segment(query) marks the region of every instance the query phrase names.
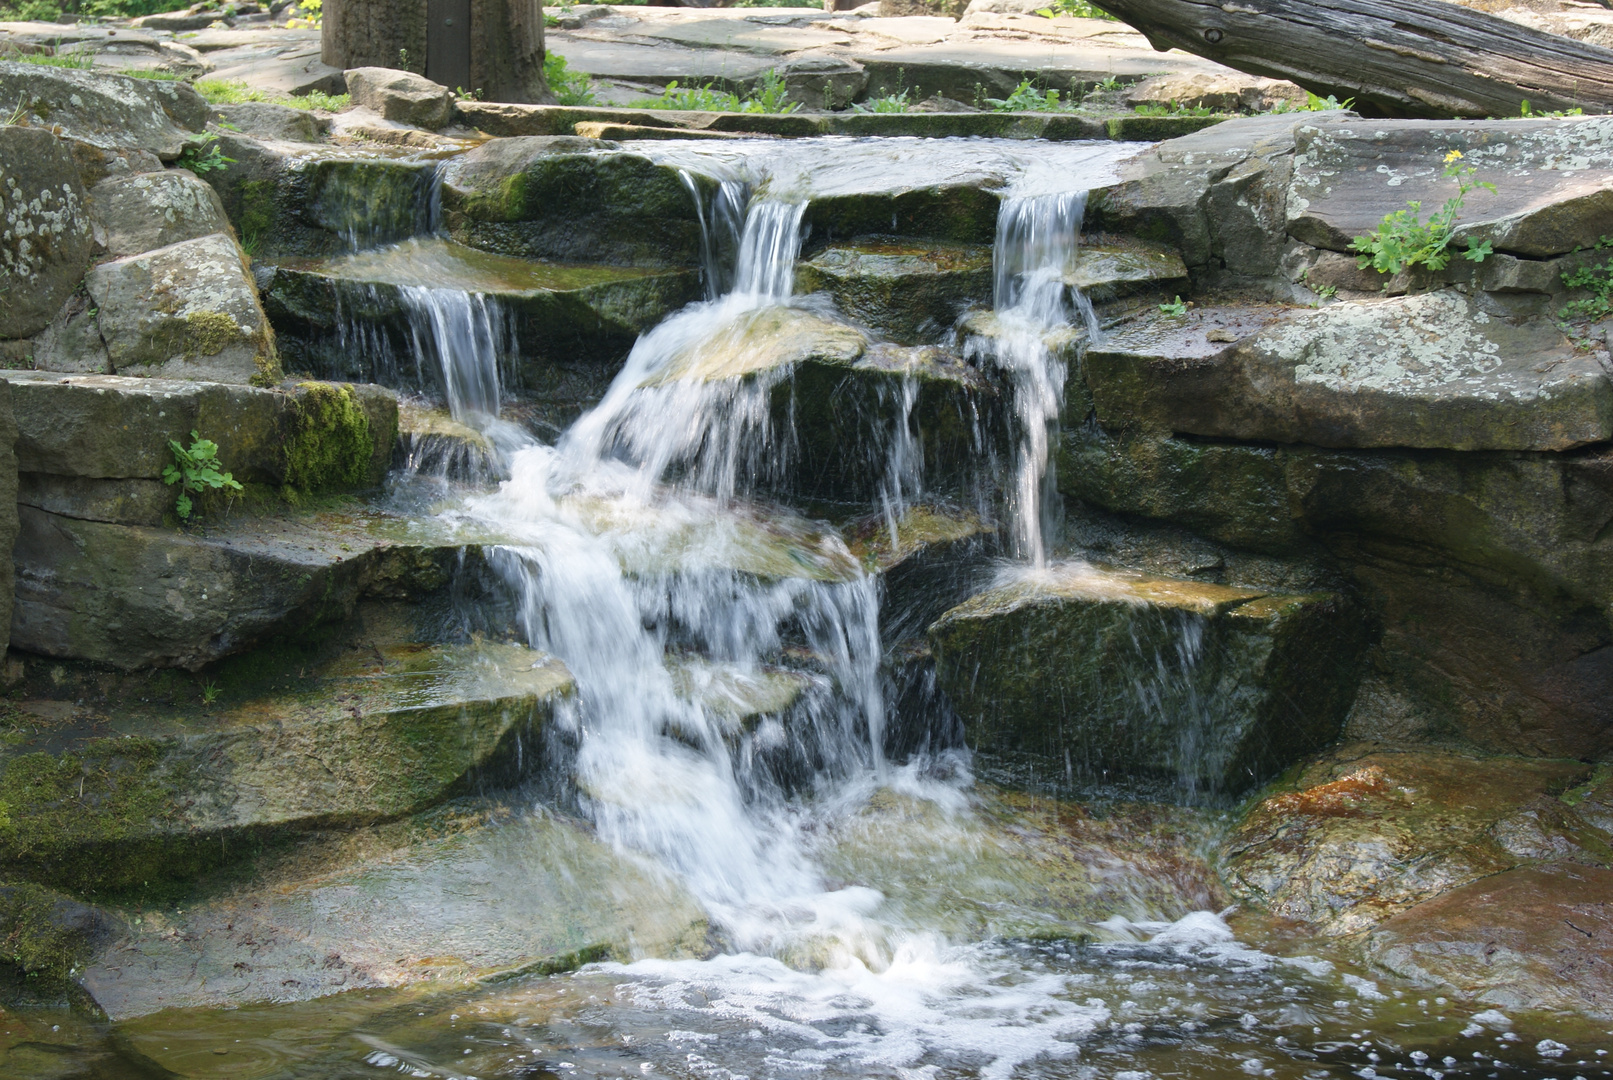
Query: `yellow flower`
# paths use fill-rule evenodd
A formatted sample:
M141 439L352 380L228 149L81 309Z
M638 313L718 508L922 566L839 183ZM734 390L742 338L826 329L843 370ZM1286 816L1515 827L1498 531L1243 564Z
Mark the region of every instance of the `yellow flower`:
M1445 157L1444 161L1448 164L1452 163L1463 158L1463 154L1458 150L1452 149Z

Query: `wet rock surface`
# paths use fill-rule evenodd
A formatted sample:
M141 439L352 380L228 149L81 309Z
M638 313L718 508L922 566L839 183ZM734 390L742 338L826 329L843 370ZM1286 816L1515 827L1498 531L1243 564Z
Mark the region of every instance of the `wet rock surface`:
M1613 870L1561 863L1511 870L1453 890L1381 923L1367 940L1366 954L1376 966L1418 984L1453 989L1466 997L1504 1009L1559 1009L1602 1019L1613 1017L1613 944L1608 940L1613 894Z
M928 630L940 683L964 720L965 736L987 776L1001 775L1017 784L1058 790L1090 785L1111 774L1151 776L1182 786L1186 798L1215 798L1238 792L1281 769L1284 763L1335 738L1354 692L1364 631L1341 598L1328 595L1293 596L1115 571L1076 562L1035 571L974 597L940 617Z
M1253 806L1225 845L1226 879L1235 894L1283 918L1302 922L1329 936L1351 934L1370 929L1449 892L1535 862L1569 860L1586 867L1605 867L1613 857L1613 837L1575 811L1594 767L1576 761L1481 757L1433 751L1381 751L1356 743L1328 753Z

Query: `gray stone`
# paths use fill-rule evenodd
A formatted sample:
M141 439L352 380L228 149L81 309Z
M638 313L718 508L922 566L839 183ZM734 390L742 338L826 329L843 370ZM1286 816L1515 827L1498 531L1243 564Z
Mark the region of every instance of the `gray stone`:
M329 118L318 116L309 110L265 102L242 102L218 106L217 111L225 122L243 134L256 139L311 143L320 141L330 129Z
M44 129L19 126L0 126L0 297L0 338L29 337L47 326L82 279L90 258L90 222L85 193L72 157L63 143Z
M1380 925L1367 940L1365 951L1370 962L1395 976L1425 986L1451 990L1465 998L1507 1010L1559 1010L1606 1021L1613 1014L1613 871L1577 865L1550 864L1509 871L1459 888L1415 907Z
M24 473L19 476L18 503L60 516L118 524L160 526L173 512L175 489L155 479L109 479Z
M203 30L215 23L222 21L228 23L228 19L219 11L203 11L194 13L185 12L149 15L135 20L134 25L142 29L178 33Z
M211 54L216 67L211 77L223 81L239 81L260 89L300 97L316 91L334 95L344 94L346 87L343 70L323 63L318 31L288 31L281 29L272 35L258 35L264 44L235 47L227 52Z
M311 382L269 391L244 385L107 376L64 376L43 372L6 372L19 408L18 466L23 473L72 478L157 481L172 460L168 440L185 440L194 429L218 444L220 461L239 481L280 487L289 484L311 491L353 490L378 485L390 464L398 425L396 394L378 386L339 386ZM310 477L293 465L293 460L323 460L329 474Z
M1386 214L1419 200L1424 218L1457 193L1457 181L1444 177L1448 152L1461 152L1459 167L1473 166L1476 180L1494 182L1497 191L1470 190L1454 230L1458 249L1468 240L1491 240L1496 250L1538 259L1569 252L1613 230L1613 122L1605 117L1459 122L1400 121L1388 126L1372 121L1354 121L1300 129L1287 215L1289 235L1313 246L1345 252L1354 236L1371 232Z
M436 131L447 126L452 116L453 98L451 90L412 72L383 68L366 67L349 70L345 74L347 89L355 104L371 109L387 120Z
M14 402L9 383L0 380L0 657L9 645L15 587L13 553L19 527L17 514L18 480L16 445L18 432L14 414Z
M215 189L188 171L177 170L106 179L91 190L89 203L97 244L114 258L138 254L217 233L230 233L230 224Z
M232 236L216 234L98 265L85 282L98 307L98 325L115 373L145 377L186 378L242 383L272 383L279 380L279 364L271 333L242 252Z
M854 61L832 54L804 53L792 56L781 65L780 71L784 79L788 100L799 103L802 109L810 111L827 111L845 109L861 96L867 83L867 75L862 66Z
M944 614L928 630L939 682L957 709L982 774L1016 786L1058 790L1097 782L1107 775L1130 775L1162 783L1166 791L1190 800L1223 798L1258 784L1337 736L1355 692L1366 634L1357 614L1336 594L1288 595L1104 569L1072 562L1027 573L1022 581L983 592Z
M106 345L100 334L97 312L87 291L78 291L73 294L49 326L33 340L34 348L31 367L44 371L107 375L111 373L111 364Z
M204 130L211 108L191 86L179 81L142 79L81 70L0 61L0 100L19 103L23 117L33 124L58 131L63 136L101 149L132 148L153 153L166 162L176 159L194 136Z
M350 616L361 598L374 595L419 598L445 586L463 545L394 545L385 534L336 519L231 519L206 534L68 518L24 505L16 550L17 595L12 627L14 647L47 656L94 661L127 670L155 667L197 668L271 638Z
M1294 105L1306 103L1305 91L1291 83L1233 72L1174 74L1152 76L1125 89L1124 100L1131 105L1160 105L1185 108L1206 108L1220 112L1262 112L1270 110L1280 103Z
M1471 297L1447 290L1384 300L1347 302L1279 317L1249 338L1227 344L1237 334L1212 326L1213 312L1196 312L1173 340L1146 321L1110 336L1086 355L1087 374L1100 421L1109 426L1139 422L1174 433L1330 447L1401 447L1470 450L1563 450L1608 439L1613 433L1613 386L1594 358L1576 353L1551 319L1509 320L1486 314Z

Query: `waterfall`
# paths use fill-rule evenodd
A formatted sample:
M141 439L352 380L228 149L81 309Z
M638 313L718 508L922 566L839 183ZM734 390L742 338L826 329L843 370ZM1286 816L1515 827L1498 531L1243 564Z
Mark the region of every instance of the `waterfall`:
M1049 455L1061 413L1067 375L1065 361L1048 346L1048 337L1079 316L1090 338L1098 328L1088 299L1064 280L1076 257L1087 198L1086 191L1066 191L1052 194L1010 195L999 209L993 257L996 324L992 337L972 337L965 349L972 358L989 360L1006 373L1010 381L1017 441L1016 458L1006 501L1013 554L1035 566L1044 566L1054 526L1057 493Z
M402 285L399 290L409 315L409 323L416 357L434 357L448 407L455 420L479 427L499 414L501 402L500 358L512 351L508 323L493 300L482 294L458 290Z

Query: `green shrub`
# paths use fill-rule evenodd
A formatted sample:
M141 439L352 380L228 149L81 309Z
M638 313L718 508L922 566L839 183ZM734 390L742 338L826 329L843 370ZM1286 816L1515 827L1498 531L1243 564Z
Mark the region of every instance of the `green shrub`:
M1457 181L1459 191L1425 222L1420 217L1421 201L1408 201L1407 209L1394 211L1383 218L1374 232L1355 237L1351 248L1359 253L1358 266L1363 269L1370 267L1382 273L1398 273L1410 266L1423 265L1434 271L1442 270L1452 258L1449 250L1454 224L1469 192L1478 187L1495 192L1494 184L1472 180L1474 168L1460 164L1464 156L1458 149L1446 154L1444 176ZM1474 262L1481 262L1493 251L1489 240L1475 245L1471 239L1462 257Z
M1074 103L1067 104L1063 102L1059 91L1052 89L1038 90L1029 78L1020 83L1008 97L1002 99L986 98L984 102L996 112L1060 111L1074 107Z
M784 78L775 69L765 73L759 86L743 98L731 92L718 90L710 84L700 88L680 87L675 80L668 83L660 98L633 103L634 107L675 110L783 114L795 112L801 107L799 103L788 102Z
M544 58L544 71L545 81L556 98L558 105L581 106L596 104L591 78L584 73L568 71L564 57L550 51Z

